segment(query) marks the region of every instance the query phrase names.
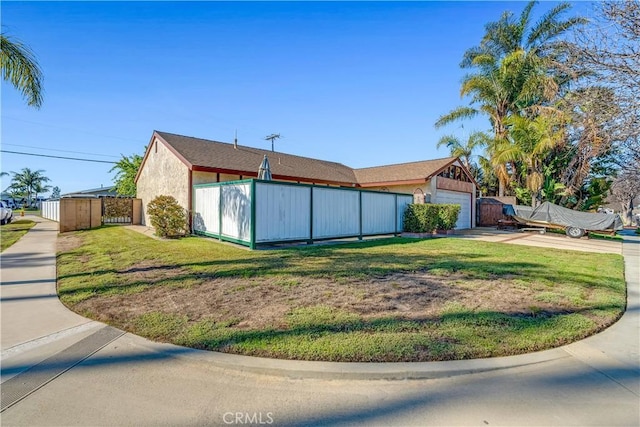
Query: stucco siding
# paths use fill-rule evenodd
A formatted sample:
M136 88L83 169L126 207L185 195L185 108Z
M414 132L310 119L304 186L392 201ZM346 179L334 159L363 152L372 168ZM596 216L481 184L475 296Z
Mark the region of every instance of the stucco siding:
M147 204L156 197L160 195L171 195L187 210L189 206L189 171L188 166L181 161L162 143L154 140L139 175L137 183L137 197L142 200L142 220L144 225L150 225L150 219L147 213Z
M218 182L217 180L218 174L214 172L210 172L194 171L192 174L192 185L203 184L214 183Z

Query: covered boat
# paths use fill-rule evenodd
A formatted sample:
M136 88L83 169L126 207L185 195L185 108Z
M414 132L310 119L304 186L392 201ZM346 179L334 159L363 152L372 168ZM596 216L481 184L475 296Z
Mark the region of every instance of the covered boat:
M581 237L589 231L600 231L612 233L623 228L623 224L620 218L617 214L610 214L592 213L576 211L553 204L549 202L544 202L535 209L527 206L510 206L512 209L507 208L505 213L511 215L514 219L520 223L532 226L561 229L565 230L568 236L576 238Z

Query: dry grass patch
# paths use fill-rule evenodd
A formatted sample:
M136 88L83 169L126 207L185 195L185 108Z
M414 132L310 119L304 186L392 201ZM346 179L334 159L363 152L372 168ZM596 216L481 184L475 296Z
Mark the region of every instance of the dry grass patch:
M72 309L96 319L154 339L200 348L244 354L297 359L353 361L416 361L457 359L515 354L566 344L602 329L620 317L626 303L621 256L489 244L451 238L421 241L398 239L353 244L268 251L247 251L198 237L176 241L158 241L121 228L109 227L60 236L58 262L60 299Z

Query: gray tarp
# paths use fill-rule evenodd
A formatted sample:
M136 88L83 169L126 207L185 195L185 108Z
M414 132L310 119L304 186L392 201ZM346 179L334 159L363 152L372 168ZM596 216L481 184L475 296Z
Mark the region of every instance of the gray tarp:
M548 202L544 202L535 209L524 206L514 206L515 214L512 214L515 219L525 222L540 222L569 227L575 227L587 230L620 230L624 227L619 216L615 214L606 214L582 212L569 209Z

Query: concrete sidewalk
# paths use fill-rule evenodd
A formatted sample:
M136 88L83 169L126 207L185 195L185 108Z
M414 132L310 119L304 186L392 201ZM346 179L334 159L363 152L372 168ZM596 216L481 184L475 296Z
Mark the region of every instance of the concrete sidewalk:
M65 331L92 322L70 311L59 302L56 290L56 239L58 232L58 224L35 216L28 215L24 218L36 221L37 225L33 228L15 244L0 254L1 306L1 349L3 353L13 347L38 340L42 341L55 336L59 337Z

